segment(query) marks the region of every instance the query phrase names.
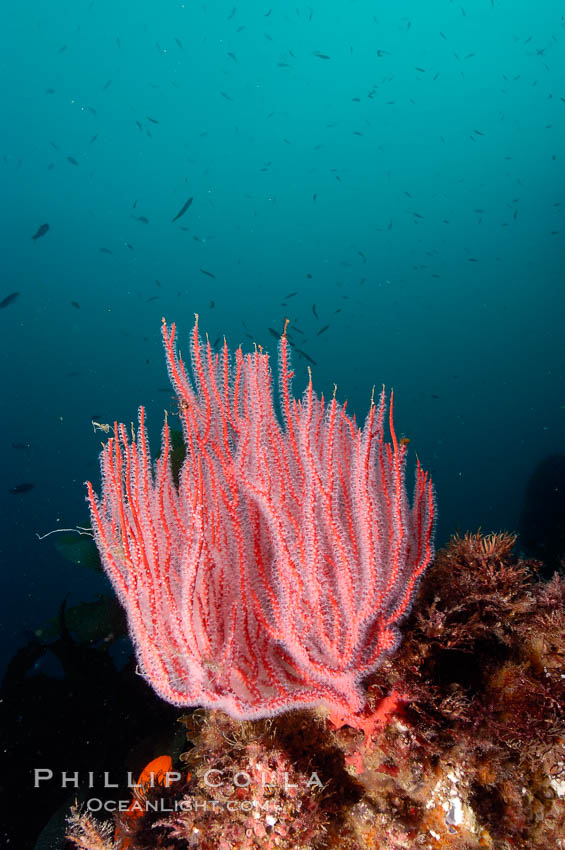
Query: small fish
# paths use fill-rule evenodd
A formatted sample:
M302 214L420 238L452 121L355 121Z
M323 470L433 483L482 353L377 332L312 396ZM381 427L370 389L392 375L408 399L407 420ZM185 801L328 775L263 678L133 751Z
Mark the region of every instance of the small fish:
M294 291L284 296L285 299L288 299L297 295L297 291Z
M211 278L215 278L216 277L215 274L212 273L202 268L200 268L201 273Z
M136 120L135 122L137 126L141 133L142 131L143 133L143 128L140 122Z
M105 91L109 88L112 82L112 80L110 79L104 84L103 89Z
M295 348L294 350L303 357L309 362L313 365L317 365L317 362L312 358L305 352L299 348Z
M223 91L220 92L220 93L226 100L231 101L233 100L228 94Z
M67 161L75 166L79 166L79 162L73 157L71 156L67 156Z
M31 448L31 444L30 443L22 442L12 442L10 446L14 449L21 450L27 450Z
M319 318L317 313L316 306L314 303L312 306L312 310L313 314L317 319Z
M98 134L94 134L90 139L90 144L91 144L96 141L97 137L98 139Z
M0 303L0 309L3 309L14 303L19 296L20 292L13 292L5 297Z
M227 54L233 61L237 63L238 62L237 58L234 53L230 52L227 53Z
M134 250L134 246L127 242L124 242L125 246L132 251Z
M147 120L154 124L159 124L160 122L156 119L153 118L149 116L146 116Z
M281 335L281 334L272 328L268 326L268 330L271 335L277 339L280 339Z
M320 329L317 334L318 336L322 334L329 329L330 325L326 325Z
M184 50L183 46L181 42L178 38L174 37L176 38L174 39L176 43L181 50Z
M72 306L76 309L80 309L80 304L76 301L71 301L71 306Z
M144 216L132 216L134 219L143 223L148 224L149 222L149 220Z
M22 494L30 491L34 488L35 484L28 482L24 482L13 487L9 489L8 493L12 495Z
M146 303L148 303L159 299L161 297L157 295L153 295L155 296L152 296L147 299L146 298Z
M185 203L173 219L171 223L173 223L182 217L192 204L193 198L194 197L190 197Z
M38 228L36 232L31 238L32 240L36 240L41 237L45 235L49 230L50 229L50 225L48 223L44 223Z
M209 305L209 309L213 309L215 306L215 301L213 300L211 300Z
M326 60L330 60L332 58L328 55L317 51L314 51L312 55L318 58Z
M109 254L113 254L111 250L104 247L102 247L99 249L101 253Z

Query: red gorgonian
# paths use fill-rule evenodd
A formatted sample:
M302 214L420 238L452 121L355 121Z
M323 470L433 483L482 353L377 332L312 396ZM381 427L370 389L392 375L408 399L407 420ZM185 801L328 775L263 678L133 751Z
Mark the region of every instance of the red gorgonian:
M334 397L328 402L316 395L310 379L301 400L292 397L288 339L284 332L279 343L280 419L275 409L269 356L261 350L231 355L225 342L219 354L199 338L197 320L191 336L191 376L175 347L176 328L163 322L163 336L170 377L177 397L186 451L177 485L170 465L171 431L165 418L159 459L151 460L142 406L136 435L117 422L101 454L102 493L99 498L87 482L94 536L106 571L126 611L140 671L160 696L176 705L222 709L236 718L261 718L294 708L322 704L347 716L361 711L366 703L361 682L399 642L398 623L409 609L419 580L433 556L434 498L430 477L417 462L414 499L410 506L405 481L407 445L394 434L392 393L387 418L384 392L371 406L362 429ZM390 431L390 442L384 441L385 417Z

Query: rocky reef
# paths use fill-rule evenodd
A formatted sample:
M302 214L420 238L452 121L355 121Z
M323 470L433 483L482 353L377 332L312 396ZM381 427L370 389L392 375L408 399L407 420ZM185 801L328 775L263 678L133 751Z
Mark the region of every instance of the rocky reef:
M112 822L95 819L85 804L75 807L69 817L65 847L83 850L149 850L153 848L215 850L401 850L420 847L429 850L532 850L565 847L565 579L557 573L549 582L539 579L540 563L517 557L512 534L455 536L437 555L422 584L412 612L403 625L404 641L367 681L368 709L352 727L321 710L298 710L265 720L239 722L220 712L196 710L179 718L187 737L181 752L160 754L152 784L144 772L127 811L117 814Z

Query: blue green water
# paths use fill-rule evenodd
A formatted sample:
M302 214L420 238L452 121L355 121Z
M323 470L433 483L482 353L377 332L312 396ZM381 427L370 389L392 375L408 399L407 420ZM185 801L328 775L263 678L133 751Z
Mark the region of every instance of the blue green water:
M99 437L89 423L135 419L138 403L146 404L155 443L165 408L174 411L160 343L160 317L177 322L185 350L195 311L212 341L225 334L231 345L260 343L276 356L275 332L289 316L295 345L311 358L315 387L331 394L334 383L360 419L364 418L373 385L395 387L396 426L434 477L439 507L438 544L458 529L516 529L525 482L538 460L563 448L564 384L565 25L562 2L468 2L314 2L299 6L266 2L39 2L31 0L6 10L2 28L1 181L2 299L16 291L20 296L0 310L2 342L2 567L6 656L55 611L65 593L72 602L106 589L104 581L61 559L49 539L39 542L34 534L87 522L83 481L98 478ZM296 355L297 391L304 385L308 360ZM27 493L8 493L23 482L35 485ZM193 203L177 221L171 221L190 197ZM51 227L42 237L31 239L44 222Z

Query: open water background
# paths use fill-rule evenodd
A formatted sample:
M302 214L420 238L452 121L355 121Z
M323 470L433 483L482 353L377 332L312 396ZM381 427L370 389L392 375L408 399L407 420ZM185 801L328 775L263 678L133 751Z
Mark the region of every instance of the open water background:
M0 150L2 270L0 300L16 291L20 295L0 311L2 412L0 422L3 620L2 661L54 614L65 595L71 604L108 589L104 579L64 560L37 532L87 523L83 481L98 480L97 460L100 438L89 423L135 419L139 403L146 405L155 447L165 408L173 410L160 340L160 317L176 320L185 351L195 311L212 340L225 334L231 346L260 343L276 356L275 331L290 317L296 344L311 358L316 389L338 394L363 419L373 385L394 387L397 428L433 475L439 504L438 545L457 529L516 530L525 482L537 462L564 446L565 27L563 5L556 0L447 2L311 2L305 5L238 2L31 1L11 5L3 16ZM297 393L305 384L307 360L297 355ZM193 204L179 220L171 221L190 196ZM46 235L31 239L44 222L51 226ZM25 482L35 486L26 492L8 493Z

